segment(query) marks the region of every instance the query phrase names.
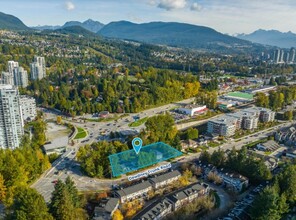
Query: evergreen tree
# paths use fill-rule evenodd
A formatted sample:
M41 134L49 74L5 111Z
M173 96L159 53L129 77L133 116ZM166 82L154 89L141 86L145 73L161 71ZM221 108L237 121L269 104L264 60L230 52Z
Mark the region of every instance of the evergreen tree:
M72 200L72 202L75 208L77 208L81 206L77 188L76 188L73 180L68 176L65 181L65 186Z
M265 220L273 219L274 220L280 220L282 215L288 211L288 206L286 202L286 198L283 196L279 196L274 187L268 187L263 190L263 191L254 201L253 206L252 204L251 215L252 219Z
M8 219L15 220L53 220L52 216L48 213L48 209L45 202L43 198L35 189L29 188L20 188L14 198L14 202L12 206L12 211L10 215L9 214Z

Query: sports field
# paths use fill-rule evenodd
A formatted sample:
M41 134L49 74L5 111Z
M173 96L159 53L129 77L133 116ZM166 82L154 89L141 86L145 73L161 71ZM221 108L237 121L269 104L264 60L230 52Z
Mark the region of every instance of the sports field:
M228 97L232 97L237 98L251 100L249 101L253 100L253 95L248 93L240 92L231 92L226 95Z

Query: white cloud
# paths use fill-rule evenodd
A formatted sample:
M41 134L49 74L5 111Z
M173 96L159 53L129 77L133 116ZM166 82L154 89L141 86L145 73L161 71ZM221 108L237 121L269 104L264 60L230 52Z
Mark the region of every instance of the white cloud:
M168 11L170 10L179 9L185 8L187 3L187 0L160 0L159 5L158 3L158 7L164 9Z
M157 6L158 2L157 4L156 0L149 0L148 3L148 5L153 6Z
M195 11L201 11L202 7L201 5L195 2L195 3L192 4L190 8L190 10Z
M71 2L69 1L65 3L65 9L69 11L71 11L75 9L75 5Z

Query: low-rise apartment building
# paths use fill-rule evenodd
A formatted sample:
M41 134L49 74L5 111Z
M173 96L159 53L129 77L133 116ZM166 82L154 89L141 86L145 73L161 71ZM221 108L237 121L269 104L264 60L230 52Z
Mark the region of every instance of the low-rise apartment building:
M275 117L275 112L269 109L260 107L253 107L249 108L242 110L243 112L252 113L257 116L259 117L259 121L264 123L269 122L270 122L274 121Z
M229 137L234 135L237 127L238 122L237 118L225 116L223 117L221 117L209 120L207 126L207 132L210 134L217 134L223 136Z
M228 137L234 135L236 130L241 129L252 130L257 128L258 127L258 123L259 121L264 123L274 121L275 116L275 112L265 108L251 107L253 108L248 108L232 114L228 114L220 117L209 120L207 126L207 132L210 134L217 134L219 135Z

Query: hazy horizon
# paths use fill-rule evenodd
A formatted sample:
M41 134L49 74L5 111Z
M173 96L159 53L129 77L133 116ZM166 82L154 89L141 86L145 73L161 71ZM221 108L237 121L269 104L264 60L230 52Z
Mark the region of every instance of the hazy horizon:
M62 25L68 21L83 21L90 19L107 24L113 21L125 20L137 23L144 23L156 21L173 22L180 22L211 27L222 33L234 34L239 33L251 33L258 29L273 30L278 30L282 32L296 32L296 22L293 18L296 8L296 2L289 0L283 2L279 0L263 0L259 2L255 0L244 1L240 0L224 0L223 3L218 0L127 0L123 1L111 0L107 1L103 0L73 0L69 1L59 0L51 0L50 2L43 0L9 0L1 3L1 12L13 15L21 19L27 26L50 25Z

